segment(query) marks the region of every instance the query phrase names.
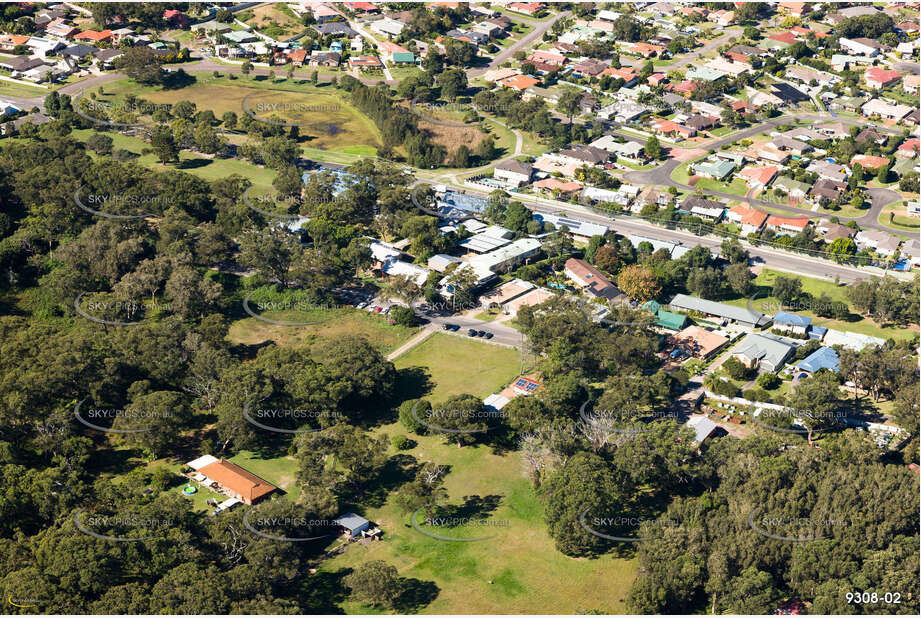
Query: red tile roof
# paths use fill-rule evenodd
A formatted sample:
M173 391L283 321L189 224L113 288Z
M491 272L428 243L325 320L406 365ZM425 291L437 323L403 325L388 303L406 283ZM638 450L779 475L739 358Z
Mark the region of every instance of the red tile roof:
M244 501L253 502L276 490L275 486L235 464L222 458L218 461L207 465L199 469L200 473L236 494L240 495Z

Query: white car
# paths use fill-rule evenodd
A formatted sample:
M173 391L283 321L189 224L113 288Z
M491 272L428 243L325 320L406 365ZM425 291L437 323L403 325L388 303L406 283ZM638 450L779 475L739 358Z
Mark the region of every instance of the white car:
M365 301L361 302L357 305L356 306L357 309L363 309L367 307L368 306L368 302L363 302Z

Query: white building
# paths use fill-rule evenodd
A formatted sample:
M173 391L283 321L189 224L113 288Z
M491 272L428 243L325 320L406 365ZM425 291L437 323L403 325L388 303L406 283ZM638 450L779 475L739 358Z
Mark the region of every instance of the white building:
M855 54L871 57L875 57L879 54L879 50L875 47L858 41L842 37L839 39L839 43L842 48L846 49Z

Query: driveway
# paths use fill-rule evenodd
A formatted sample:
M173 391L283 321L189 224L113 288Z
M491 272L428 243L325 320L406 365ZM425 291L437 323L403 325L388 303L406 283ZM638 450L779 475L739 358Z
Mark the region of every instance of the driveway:
M532 25L536 25L535 29L527 34L507 48L500 51L487 66L468 70L467 72L469 77L477 77L487 71L497 67L513 56L515 52L527 47L550 29L555 22L569 15L569 11L563 11L545 22L534 22L522 19L519 21L525 21ZM516 16L515 20L519 20Z

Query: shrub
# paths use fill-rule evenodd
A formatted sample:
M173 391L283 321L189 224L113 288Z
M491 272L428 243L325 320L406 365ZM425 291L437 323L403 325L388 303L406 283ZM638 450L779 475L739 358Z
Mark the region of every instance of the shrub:
M403 435L398 435L393 437L391 441L394 448L399 451L407 450L411 449L416 446L416 442Z
M418 419L423 419L427 413L431 410L431 403L423 399L411 399L403 402L399 407L398 412L399 422L409 431L418 435L425 435L427 427Z
M757 379L757 383L760 388L768 390L772 390L777 388L781 382L780 378L775 373L767 373L760 375Z
M412 326L415 319L415 315L411 308L400 305L393 305L389 313L389 316L394 323L403 326Z

